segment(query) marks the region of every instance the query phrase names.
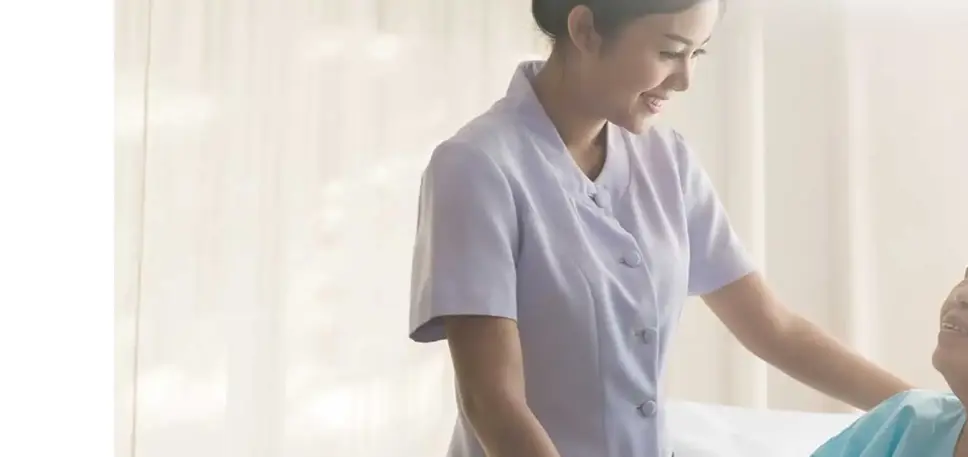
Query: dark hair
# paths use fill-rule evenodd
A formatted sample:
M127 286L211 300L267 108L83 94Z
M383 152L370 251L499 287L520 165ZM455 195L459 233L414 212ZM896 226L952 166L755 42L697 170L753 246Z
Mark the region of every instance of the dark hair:
M540 30L555 42L568 35L568 17L572 9L581 5L587 6L593 14L595 30L606 39L612 38L624 26L630 22L643 16L654 14L664 14L681 12L707 0L532 0L532 14ZM719 0L721 4L725 4L725 0Z

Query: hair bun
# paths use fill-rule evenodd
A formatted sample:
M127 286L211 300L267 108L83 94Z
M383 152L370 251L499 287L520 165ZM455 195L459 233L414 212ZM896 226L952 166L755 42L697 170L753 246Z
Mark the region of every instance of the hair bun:
M594 25L598 33L605 37L611 37L626 24L635 19L646 15L676 13L692 7L700 3L714 0L532 0L532 14L537 25L542 32L554 41L567 37L568 31L568 17L572 9L579 5L586 5L594 14ZM718 0L722 13L725 8L726 0Z
M557 39L567 34L568 24L567 26L569 12L576 6L574 0L532 0L532 14L537 25L542 32L552 39Z

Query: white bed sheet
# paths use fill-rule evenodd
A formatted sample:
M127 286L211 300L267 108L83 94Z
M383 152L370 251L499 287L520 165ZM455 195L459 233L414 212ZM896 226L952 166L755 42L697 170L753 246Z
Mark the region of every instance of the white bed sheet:
M672 402L667 411L669 432L677 457L809 457L812 451L852 423L859 416L855 414L831 414L768 410L758 410L720 405L686 402Z

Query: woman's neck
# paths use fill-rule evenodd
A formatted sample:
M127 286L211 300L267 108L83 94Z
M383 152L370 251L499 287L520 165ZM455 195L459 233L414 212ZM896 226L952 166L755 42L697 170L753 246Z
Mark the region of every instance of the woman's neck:
M601 137L606 121L600 116L588 114L587 105L581 101L582 96L577 84L567 78L565 62L554 52L534 79L533 86L536 96L568 149L578 160L589 155L597 155L603 153L600 142Z

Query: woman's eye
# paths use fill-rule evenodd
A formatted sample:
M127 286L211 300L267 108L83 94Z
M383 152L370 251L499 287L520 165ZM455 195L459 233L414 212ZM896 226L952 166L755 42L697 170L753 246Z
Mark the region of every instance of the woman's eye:
M686 52L660 52L661 59L673 60L686 58ZM690 58L696 58L707 53L705 49L696 49L690 56Z

